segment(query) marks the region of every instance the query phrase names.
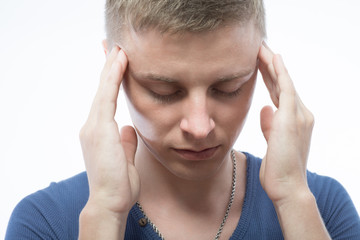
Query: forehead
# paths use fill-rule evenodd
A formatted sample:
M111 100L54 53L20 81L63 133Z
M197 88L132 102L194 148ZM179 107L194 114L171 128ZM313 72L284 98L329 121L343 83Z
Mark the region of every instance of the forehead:
M129 67L130 71L168 76L174 78L180 79L207 78L211 77L220 78L224 75L230 75L234 73L256 68L256 61L261 42L261 36L257 28L251 23L242 25L235 25L223 27L212 31L199 33L192 33L188 32L175 34L162 34L155 30L148 30L144 32L136 32L129 30L127 34L123 46L129 60Z

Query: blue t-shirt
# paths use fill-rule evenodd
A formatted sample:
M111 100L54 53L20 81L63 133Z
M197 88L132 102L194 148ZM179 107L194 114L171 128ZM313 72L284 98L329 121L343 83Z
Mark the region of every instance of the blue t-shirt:
M10 219L5 239L9 240L16 239L78 239L79 214L88 200L89 190L87 176L85 172L58 183L53 183L48 187L24 198L15 208ZM241 216L231 239L284 239L274 207L267 195L260 185L259 174L261 160L245 152L247 159L247 173L246 192ZM334 179L307 172L308 184L316 199L318 207L327 229L333 239L360 239L360 221L359 216L346 190ZM140 227L139 220L144 217L136 205L130 211L127 222L125 239L133 240L160 239L149 224Z

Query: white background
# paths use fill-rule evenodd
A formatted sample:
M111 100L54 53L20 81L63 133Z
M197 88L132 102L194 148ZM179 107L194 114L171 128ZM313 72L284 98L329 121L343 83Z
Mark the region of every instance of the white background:
M78 139L78 133L87 116L97 86L100 73L105 59L100 41L104 38L103 1L93 0L64 0L60 1L48 0L16 1L0 0L0 186L1 192L0 203L0 238L3 239L10 214L17 202L30 193L47 186L50 182L64 179L84 170L81 150ZM360 67L360 36L359 32L360 18L360 2L356 0L305 0L301 1L289 0L266 0L268 35L268 44L276 52L281 53L303 101L314 114L316 120L308 166L310 170L320 174L332 176L341 182L349 192L358 210L360 209L359 175L360 117L359 111L360 95L359 71ZM271 103L260 76L253 105L245 128L234 148L262 156L267 148L259 126L259 112L263 105ZM130 122L125 105L121 96L117 118L120 126Z

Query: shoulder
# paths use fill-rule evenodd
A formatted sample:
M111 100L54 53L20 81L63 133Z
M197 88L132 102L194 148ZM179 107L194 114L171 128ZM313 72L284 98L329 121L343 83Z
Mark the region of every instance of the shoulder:
M319 211L330 234L333 239L359 239L360 235L360 219L355 207L349 195L344 187L338 181L331 177L319 175L313 172L307 171L307 179L309 187L316 199ZM271 201L267 197L265 192L262 189L259 179L259 173L262 159L254 156L248 153L243 153L246 155L248 167L247 166L248 181L251 181L256 184L249 184L256 189L258 200L257 198L257 203L263 202L267 203L267 209L273 209L270 207Z
M18 203L13 212L10 219L7 230L6 239L17 239L31 236L35 239L76 239L78 230L78 218L81 211L88 199L89 191L87 177L86 173L84 172L75 176L57 183L52 183L46 188L38 191L26 197Z
M336 180L330 177L318 175L318 174L308 171L307 174L309 188L315 196L320 213L329 232L333 239L340 237L344 239L358 239L360 236L360 219L356 209L349 195L344 187Z
M314 195L317 201L319 209L325 218L329 218L329 210L334 208L338 208L345 205L354 206L349 195L346 190L341 183L339 183L336 179L326 176L319 175L313 172L307 171L307 176L308 184L310 189ZM353 212L356 213L356 211Z

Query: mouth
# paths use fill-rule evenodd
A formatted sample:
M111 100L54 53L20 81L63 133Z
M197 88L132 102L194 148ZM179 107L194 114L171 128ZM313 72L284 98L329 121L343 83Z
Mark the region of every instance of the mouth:
M206 148L201 150L185 149L173 149L175 152L183 158L187 160L191 160L196 161L208 159L213 157L217 151L219 147L220 146L216 146L214 147Z

